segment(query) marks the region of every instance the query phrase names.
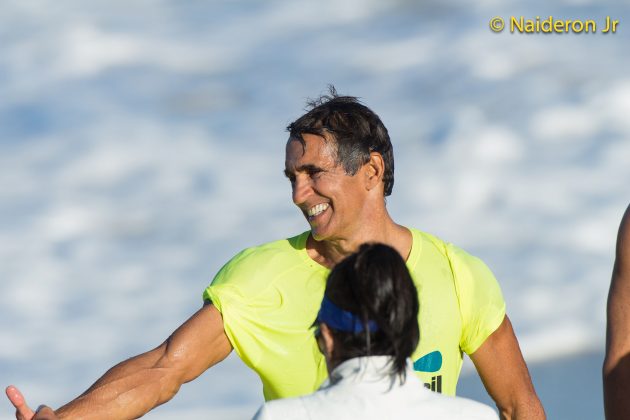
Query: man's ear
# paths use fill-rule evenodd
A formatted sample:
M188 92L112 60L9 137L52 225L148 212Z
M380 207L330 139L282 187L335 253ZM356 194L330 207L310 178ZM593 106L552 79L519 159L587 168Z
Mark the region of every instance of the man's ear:
M366 186L367 190L371 190L382 184L385 166L383 158L381 154L376 152L371 152L369 161L364 165L364 170L366 182Z
M324 356L328 359L330 359L334 349L334 340L331 331L325 323L320 323L320 329L324 342L325 352Z

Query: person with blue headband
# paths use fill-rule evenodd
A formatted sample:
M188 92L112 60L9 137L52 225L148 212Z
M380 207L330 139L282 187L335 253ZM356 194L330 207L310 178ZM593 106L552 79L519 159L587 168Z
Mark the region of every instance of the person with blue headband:
M401 256L395 249L383 244L363 244L358 251L340 262L330 273L320 308L313 326L317 343L326 360L329 378L315 393L305 396L271 401L262 406L256 415L254 420L297 419L346 419L350 418L373 419L393 418L400 419L430 418L434 420L450 419L493 420L499 418L491 407L465 398L447 396L428 390L414 373L410 358L418 343L420 334L417 319L419 304L417 290Z

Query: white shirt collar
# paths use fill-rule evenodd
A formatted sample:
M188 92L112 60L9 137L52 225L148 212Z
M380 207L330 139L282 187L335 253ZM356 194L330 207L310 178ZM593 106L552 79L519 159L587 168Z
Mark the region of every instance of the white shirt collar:
M393 358L390 356L366 356L349 359L343 362L334 369L330 376L322 385L319 389L323 389L333 385L337 385L341 383L364 382L381 382L387 379L390 379L390 387L401 384L399 375L392 374ZM407 376L413 376L413 369L408 361L406 371Z

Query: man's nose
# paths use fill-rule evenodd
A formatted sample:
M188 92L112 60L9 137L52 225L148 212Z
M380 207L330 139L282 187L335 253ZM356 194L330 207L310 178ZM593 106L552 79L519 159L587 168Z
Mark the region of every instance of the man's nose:
M298 176L293 183L292 188L292 197L294 204L299 205L305 202L311 190L311 185L307 178L305 177Z

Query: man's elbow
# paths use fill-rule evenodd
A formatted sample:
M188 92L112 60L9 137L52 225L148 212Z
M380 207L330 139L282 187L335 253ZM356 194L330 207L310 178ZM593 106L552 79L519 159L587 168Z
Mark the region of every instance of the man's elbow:
M630 401L627 396L627 391L630 387L630 353L621 354L613 352L607 355L602 366L603 388L605 413L607 419L623 419L627 418L627 413L630 412Z
M610 352L605 356L602 368L602 375L604 386L609 385L613 385L624 384L625 387L630 384L630 352L621 355L620 352Z
M605 385L607 381L611 379L612 374L617 364L617 360L612 358L607 355L605 356L602 366L602 378L604 385Z
M186 378L187 364L183 357L176 353L169 352L168 347L169 339L161 347L162 353L160 357L151 368L155 373L154 378L156 375L159 382L159 391L156 405L160 405L172 399L178 392L182 384L186 382Z
M168 383L161 387L161 391L156 406L163 404L171 400L178 392L181 386L181 383L177 381L169 381Z

